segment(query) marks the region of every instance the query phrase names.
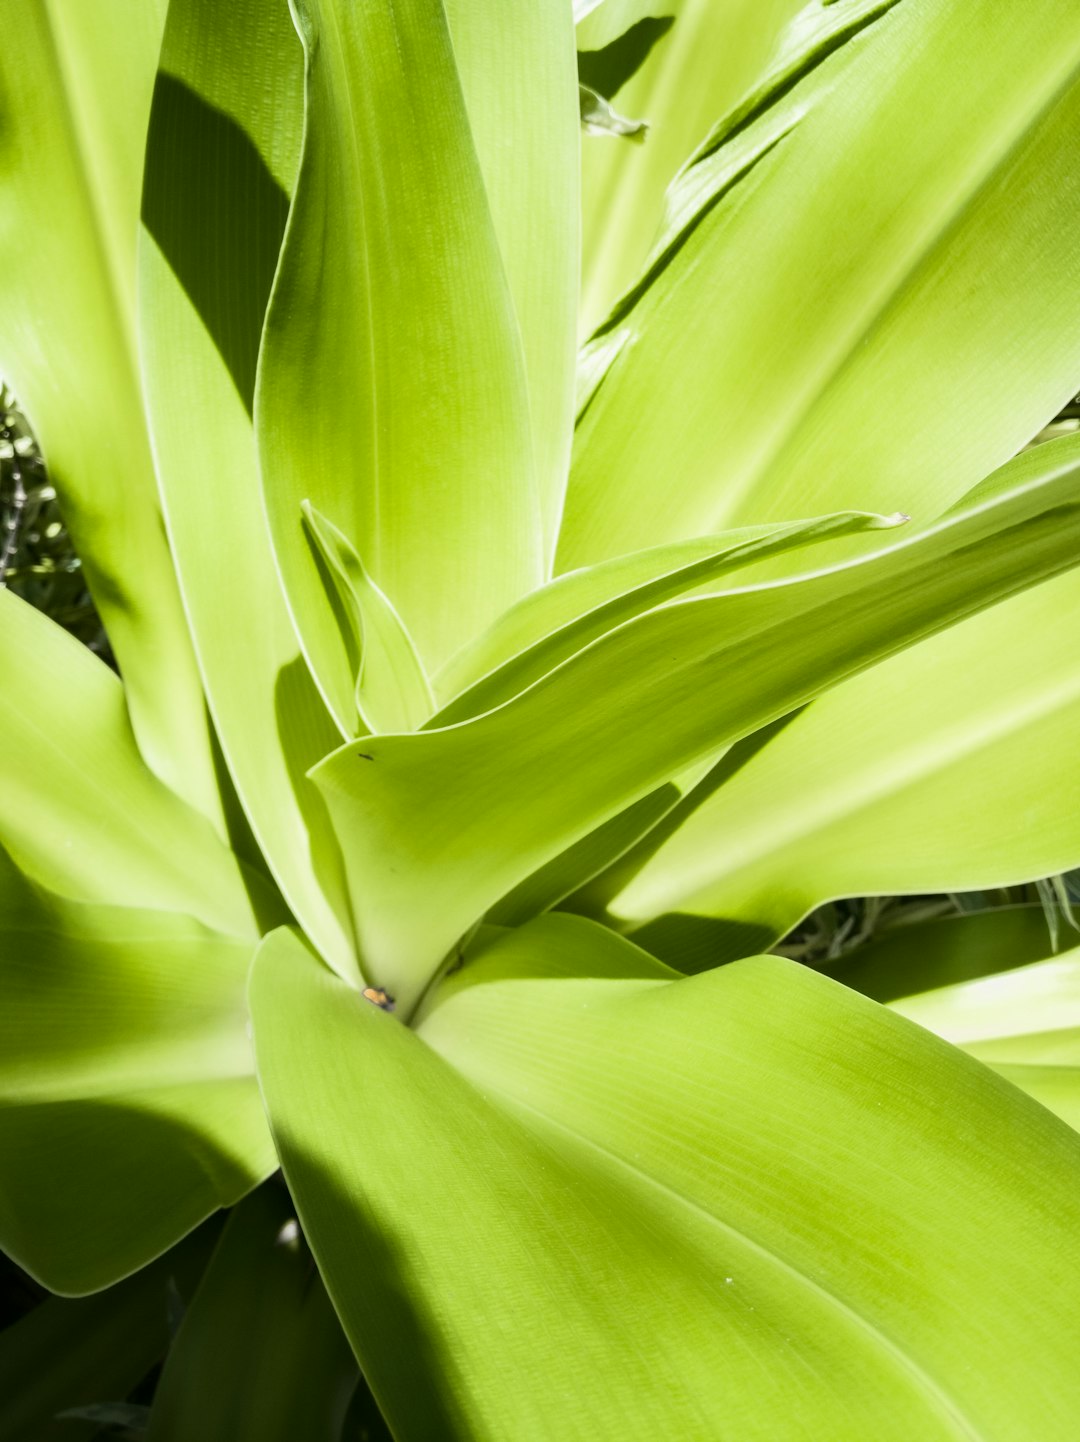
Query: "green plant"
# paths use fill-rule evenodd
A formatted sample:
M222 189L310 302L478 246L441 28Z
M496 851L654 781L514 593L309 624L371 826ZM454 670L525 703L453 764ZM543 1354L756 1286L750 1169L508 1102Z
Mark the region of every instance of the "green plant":
M1005 980L1006 1051L957 1031L950 997L908 1006L962 1046L913 1025L853 964L846 985L765 951L830 896L989 889L1065 871L1080 860L1074 751L1080 660L1068 615L1079 591L1080 441L1071 434L1022 450L1076 392L1080 371L1079 17L1065 0L821 0L802 12L757 80L768 37L752 31L747 92L677 174L645 269L577 357L579 85L570 15L562 0L301 0L241 0L13 2L20 65L0 54L0 367L31 415L123 678L10 592L0 592L3 956L0 978L0 1243L36 1279L66 1295L117 1290L29 1312L8 1349L70 1429L114 1422L152 1439L359 1437L375 1428L339 1320L393 1434L401 1438L1072 1439L1080 1406L1072 1251L1080 1209L1080 1138L1020 1087L1073 1116L1075 1074L1055 1061L1046 1086L1045 1004L1072 987L1073 956ZM189 1232L185 1264L202 1273L147 1415L128 1394L141 1369L110 1356L110 1395L89 1394L85 1345L55 1381L35 1369L78 1305L138 1338L154 1296L145 1269ZM685 64L705 65L689 4L674 19ZM219 1238L198 1224L240 1201ZM666 64L661 36L639 68Z

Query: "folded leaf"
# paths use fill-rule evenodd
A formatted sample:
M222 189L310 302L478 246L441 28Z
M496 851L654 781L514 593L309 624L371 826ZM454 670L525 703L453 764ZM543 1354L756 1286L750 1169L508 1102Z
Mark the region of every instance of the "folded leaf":
M334 518L408 628L430 669L542 578L544 555L521 339L472 137L442 0L407 0L392 7L303 0L296 6L307 59L304 151L260 356L255 421L265 501L279 569L311 671L340 721L355 679L302 526L302 500Z
M357 1383L357 1370L348 1344L298 1229L293 1204L282 1186L270 1183L246 1198L232 1214L172 1345L155 1393L146 1442L284 1442L340 1442L343 1417Z
M512 934L466 967L415 1035L330 975L289 933L275 933L258 954L251 988L260 1075L291 1190L329 1290L396 1438L707 1439L711 1442L852 1442L982 1438L1071 1442L1080 1395L1074 1362L1079 1339L1069 1254L1080 1215L1080 1141L1057 1121L972 1060L853 993L788 962L766 957L673 983L651 978L641 953L587 923L560 917ZM583 932L604 952L596 976L566 977L566 952L587 953ZM609 947L621 948L629 980L613 979Z
M986 889L1045 876L1080 863L1080 783L1063 763L1080 725L1080 642L1059 624L1080 604L1080 576L1058 578L966 621L821 697L697 808L640 871L611 903L617 916L641 922L662 913L702 915L762 926L769 941L777 939L818 903L841 896Z
M992 1067L1075 1128L1080 1129L1080 952L1076 951L999 974L901 998L890 1003L892 1009L940 1035Z
M29 875L47 887L80 900L185 913L218 930L254 941L261 920L272 925L285 919L280 903L263 880L244 868L205 819L173 794L148 768L139 753L126 710L123 687L103 662L47 617L0 588L0 671L18 682L0 687L0 779L5 803L0 808L0 843Z
M293 911L333 966L354 977L356 966L338 853L320 799L303 775L340 737L308 674L282 597L259 492L251 417L258 346L297 163L301 125L302 53L285 5L254 0L222 6L211 0L171 0L148 136L140 254L140 330L155 452L177 568L210 706L231 776L265 858Z
M409 1007L457 940L500 896L582 837L680 771L810 699L837 681L988 603L1075 564L1080 527L1080 480L1070 461L1050 458L1038 478L861 560L798 579L666 604L609 633L505 705L472 722L408 736L367 738L328 757L311 773L326 796L346 851L357 925L368 975Z
M336 592L337 611L350 664L355 676L353 704L337 719L347 737L356 733L357 715L367 731L416 730L432 712L433 703L428 682L409 635L390 602L372 580L348 538L306 501L301 508L325 574L324 578Z
M0 173L0 372L14 389L29 416L63 503L64 517L123 673L135 731L150 766L173 788L223 827L201 687L161 520L144 416L134 335L135 244L146 125L166 0L12 0L5 8L0 84L4 160Z
M57 1419L59 1413L125 1397L164 1354L169 1344L168 1303L170 1288L189 1298L210 1253L219 1227L212 1220L159 1259L130 1278L91 1298L48 1298L17 1323L0 1332L0 1433L7 1442L83 1442L99 1433L96 1425Z
M0 1148L6 1160L0 1194L0 1247L51 1290L74 1296L108 1286L149 1262L219 1207L233 1204L277 1165L265 1125L246 1030L244 985L253 947L177 914L68 902L25 881L5 859L0 870Z
M559 577L522 600L449 664L437 680L444 695L464 690L428 723L429 727L456 723L502 704L592 641L657 605L707 585L715 586L725 575L742 567L831 538L891 528L910 519L900 514L886 517L859 513L842 514L746 530L650 549Z
M1080 374L1080 171L1074 139L1080 114L1080 12L1053 0L1003 7L997 0L820 0L800 22L802 40L746 105L738 107L680 178L672 195L673 232L658 249L656 265L606 323L627 334L579 425L556 570L568 569L647 544L827 509L905 510L920 521L939 513L987 472L1016 452L1073 394Z

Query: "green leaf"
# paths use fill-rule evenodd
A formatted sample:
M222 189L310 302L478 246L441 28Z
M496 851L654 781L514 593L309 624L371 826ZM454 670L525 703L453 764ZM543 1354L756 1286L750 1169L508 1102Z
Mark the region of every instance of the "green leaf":
M1071 1273L1060 1264L1080 1223L1080 1141L1057 1121L969 1058L846 989L779 958L761 958L674 983L648 977L649 959L585 921L552 917L506 937L466 968L415 1035L333 977L285 931L263 943L251 986L259 1070L288 1181L329 1290L396 1438L680 1438L760 1442L970 1439L1071 1441L1080 1400L1074 1357L1079 1340ZM595 976L567 977L566 952L588 952L587 937L604 951ZM613 979L609 948L620 948L630 980Z
M307 501L301 509L325 571L336 593L337 610L343 624L342 633L356 680L351 713L338 719L347 735L355 734L357 714L368 732L417 730L434 709L430 688L410 637L393 606L369 576L357 552L345 536Z
M892 528L910 519L900 514L886 517L861 513L842 514L745 530L649 549L562 576L521 600L449 663L436 680L442 694L456 697L429 722L428 726L454 724L503 703L596 639L662 603L706 585L715 586L724 576L745 566L831 538Z
M882 1003L917 992L940 989L1050 957L1053 949L1045 914L1038 904L1006 905L927 921L898 924L882 931L866 943L845 954L829 972L845 984Z
M69 902L28 882L0 855L0 1148L6 1160L0 1194L0 1244L22 1267L54 1291L76 1296L114 1283L158 1255L218 1207L233 1204L276 1166L276 1158L264 1120L246 1030L244 987L253 944L215 933L196 921L176 914Z
M613 146L605 137L585 138L582 149L583 263L580 326L587 335L601 322L620 294L636 281L664 216L664 192L682 163L715 123L756 80L785 24L804 0L666 0L662 5L639 0L606 0L578 26L579 72L583 81L609 100L618 97L618 110L643 120L650 128L642 146Z
M283 1187L271 1183L252 1194L234 1210L171 1348L154 1397L146 1442L298 1442L339 1442L343 1419L357 1382L357 1370L350 1348L298 1229L293 1204Z
M1053 0L1003 7L995 0L822 0L800 20L800 39L748 103L736 109L679 179L671 197L671 232L657 246L655 266L605 324L627 334L579 425L557 569L569 569L648 544L826 509L904 510L921 521L937 514L1030 439L1074 392L1080 372L1080 171L1074 139L1080 115L1080 13Z
M564 500L572 437L577 307L580 273L580 148L572 9L561 0L532 0L528 5L508 5L502 0L444 0L472 134L520 332L524 358L543 534L544 575L549 575Z
M201 687L162 525L143 410L134 334L135 244L146 122L164 15L164 0L101 0L90 7L76 0L14 0L5 6L0 75L0 127L4 137L0 170L0 370L28 413L63 503L64 517L123 673L134 727L144 754L155 772L224 829Z
M805 577L669 603L614 630L544 677L515 699L472 722L408 736L376 737L340 749L314 769L346 849L357 926L368 974L409 1008L458 939L500 896L581 838L685 768L805 702L836 682L992 601L1075 564L1080 523L1078 476L1071 460L1050 455L1037 478L863 559Z
M891 1001L891 1009L963 1048L1035 1098L1074 1128L1080 1129L1080 951L993 975Z
M684 823L611 903L616 915L639 923L664 912L716 917L762 927L767 941L776 940L823 900L858 895L980 890L1042 877L1080 863L1080 786L1061 758L1070 754L1080 722L1080 643L1060 621L1080 604L1080 577L1072 573L1039 586L891 659L817 700L695 809L692 796ZM1017 463L1020 474L1052 459L1041 447ZM1058 456L1077 455L1075 439L1053 444Z
M303 535L301 501L333 516L408 629L426 666L433 667L543 578L544 555L521 339L473 142L442 0L407 0L392 7L343 5L337 0L304 0L296 7L307 58L304 152L260 355L256 424L264 497L284 587L310 667L339 722L351 704L354 678L317 564Z
M168 1345L167 1302L170 1287L178 1287L189 1296L212 1249L218 1229L216 1221L210 1221L158 1260L125 1281L91 1298L48 1298L17 1323L0 1333L0 1433L6 1442L79 1442L97 1435L97 1426L75 1427L70 1420L56 1420L63 1411L100 1404L105 1398L124 1398L166 1351Z
M301 125L302 52L284 4L245 0L222 7L212 0L171 0L148 136L140 254L140 328L154 445L175 559L209 702L229 770L260 847L292 910L333 966L354 977L356 965L338 852L322 803L304 772L341 739L308 674L281 592L260 497L251 417L258 346L297 163Z
M149 770L136 747L120 681L95 655L41 613L0 588L0 672L18 682L0 687L0 783L5 801L0 809L0 844L30 876L47 887L79 900L185 913L218 930L254 941L261 921L272 925L284 920L283 908L268 886L236 858L204 818L178 798Z

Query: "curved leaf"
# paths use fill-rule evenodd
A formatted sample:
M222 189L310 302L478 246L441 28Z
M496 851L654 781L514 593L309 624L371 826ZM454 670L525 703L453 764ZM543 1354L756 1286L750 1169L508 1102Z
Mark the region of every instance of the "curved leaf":
M1080 950L1005 972L891 1001L892 1009L963 1048L1035 1098L1075 1128L1080 1129Z
M578 26L577 39L581 77L609 100L617 94L619 110L646 121L649 131L641 146L614 145L605 138L584 138L582 147L583 263L580 327L585 335L601 323L619 295L636 280L663 219L665 191L678 169L713 125L757 78L789 17L805 0L667 0L662 5L641 0L606 0Z
M329 756L311 773L327 798L346 852L357 924L368 974L409 1008L459 938L500 896L577 841L686 767L807 701L837 681L990 602L1076 563L1079 528L1078 477L1070 458L1048 456L1036 478L859 561L797 579L668 603L602 637L502 707L470 722L411 735L366 738Z
M0 1190L0 1246L51 1290L74 1296L108 1286L149 1262L216 1209L233 1203L277 1166L255 1082L246 1030L244 987L253 945L214 933L194 920L175 914L68 902L23 880L0 853L0 1148L6 1160Z
M641 976L648 959L588 923L561 917L512 934L473 962L415 1035L332 977L288 932L275 933L258 954L251 987L259 1070L290 1188L335 1303L396 1437L582 1439L677 1437L712 1442L862 1442L1070 1440L1080 1399L1074 1359L1079 1337L1071 1268L1062 1265L1080 1218L1080 1139L974 1061L855 994L788 962L766 957L673 983ZM571 929L626 954L627 979L565 976L564 952Z
M656 267L607 322L626 335L580 424L556 569L564 570L647 544L824 509L905 510L921 521L939 512L1022 446L1074 393L1080 373L1080 253L1073 242L1080 214L1080 172L1074 140L1080 109L1080 13L1056 0L1004 7L995 0L821 0L800 22L805 40L747 106L737 109L681 177L672 195L676 233L661 245ZM828 35L850 32L854 20L862 25L838 50Z
M504 613L478 640L453 659L436 680L442 690L455 698L428 722L429 727L448 725L478 715L508 700L593 641L660 604L707 585L714 587L731 571L826 539L895 527L910 519L900 514L887 517L860 513L841 514L746 530L646 550L557 578Z
M408 628L430 669L542 578L543 550L521 340L471 133L442 0L406 0L393 6L346 5L334 0L300 0L296 7L307 59L304 151L266 325L256 397L256 427L265 502L287 599L313 673L343 729L351 723L353 674L313 556L303 536L301 503L305 500L335 519Z
M308 674L281 593L261 503L251 419L259 341L295 172L301 128L302 53L284 4L240 0L223 7L213 0L171 0L148 137L140 255L140 327L155 452L177 568L210 706L231 776L268 865L293 911L330 961L345 975L357 974L338 851L320 800L303 773L341 739Z
M1080 643L1061 622L1080 604L1080 577L1071 573L979 614L819 698L695 809L690 797L684 822L610 904L617 916L639 923L664 912L708 916L762 927L766 938L777 939L820 902L845 896L990 889L1059 872L1080 862L1080 782L1061 760L1070 754L1080 722Z
M90 7L77 0L13 0L5 7L0 76L0 371L14 388L29 415L63 502L64 516L123 672L135 731L150 766L174 789L223 827L202 692L163 528L146 429L134 337L135 247L146 124L164 14L164 0L104 0Z
M214 832L209 822L173 794L147 767L137 749L119 680L96 656L38 611L0 587L0 671L19 682L0 688L0 778L5 802L0 810L0 843L25 871L44 886L81 900L186 913L223 932L253 940L258 934L260 917L272 925L284 919L280 903L261 879L245 868Z

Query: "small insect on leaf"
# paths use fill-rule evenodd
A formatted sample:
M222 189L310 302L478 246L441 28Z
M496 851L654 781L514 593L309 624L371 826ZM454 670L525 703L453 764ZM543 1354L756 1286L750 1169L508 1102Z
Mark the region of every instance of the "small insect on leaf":
M366 987L362 994L364 998L374 1005L387 1012L393 1012L395 1008L395 999L382 989L374 987Z

